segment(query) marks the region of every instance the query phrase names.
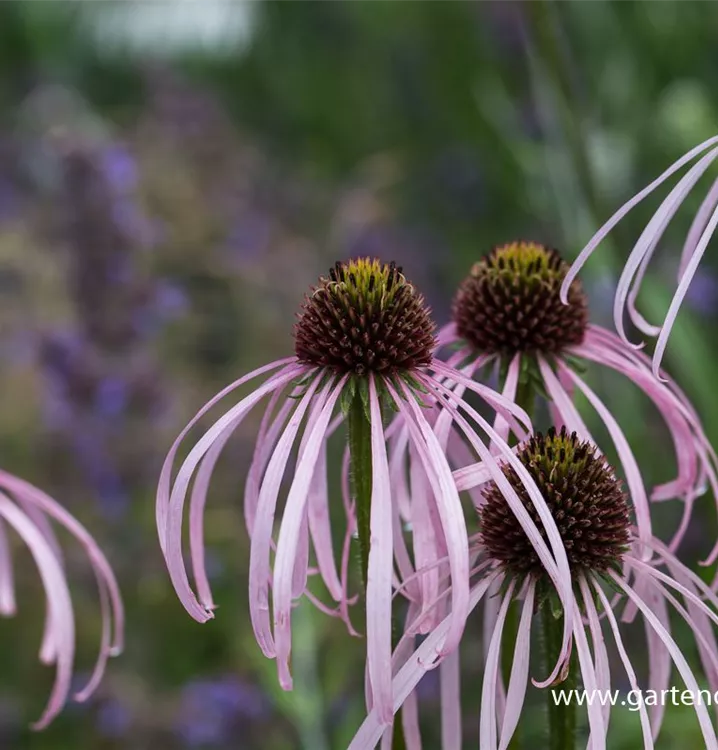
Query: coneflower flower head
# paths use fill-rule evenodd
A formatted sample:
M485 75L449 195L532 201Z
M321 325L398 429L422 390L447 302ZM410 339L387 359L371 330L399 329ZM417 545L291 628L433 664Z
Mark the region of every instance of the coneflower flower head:
M448 612L451 624L439 658L453 651L460 641L469 605L469 542L463 510L450 465L448 439L453 424L486 466L500 474L499 465L476 432L484 432L497 452L516 462L506 441L510 430L523 440L531 431L531 421L520 406L435 358L435 327L424 299L395 264L362 257L336 264L305 297L295 325L295 356L269 364L233 383L202 408L173 444L163 467L157 494L157 530L173 584L187 611L201 623L210 618L214 606L204 564L203 513L210 479L223 446L251 409L267 396L269 400L245 485L244 515L250 536L249 611L257 641L266 656L277 659L280 684L290 690L291 613L293 601L305 594L323 610L342 617L349 626L348 561L352 536L356 533L361 554L366 602L368 695L386 723L391 723L392 592L404 579L410 582L402 591L420 611L433 602L442 585L450 594L437 618ZM517 509L562 602L569 608L573 596L566 554L545 502L534 485L529 491L547 533L548 545L513 492L511 503ZM345 423L348 431L340 484L346 521L340 567L333 550L328 473L327 447L330 436ZM172 463L185 434L217 401L251 378L274 371L269 378L220 417L196 443L172 481ZM190 585L182 553L183 507L191 485L189 517L190 550L197 596ZM501 416L504 426L497 432L462 396L469 388ZM296 459L275 540L274 529L283 478L297 443ZM331 609L307 589L310 574L318 573L338 608ZM561 652L567 656L570 643L570 611ZM404 536L410 530L411 551Z
M401 268L392 263L384 264L377 260L359 259L337 264L305 300L295 328L295 349L298 360L309 365L329 368L337 373L364 376L371 372L390 376L430 365L436 342L434 338L435 325L424 299L405 278Z
M677 478L654 488L650 496L654 501L678 498L685 502L685 513L670 546L675 549L684 535L695 498L704 492L707 481L718 490L718 463L692 406L673 382L659 383L653 376L645 356L622 343L614 334L589 323L587 300L580 283L557 251L534 242L515 242L497 247L473 266L470 274L459 286L453 304L453 322L439 332L440 344L457 346L464 362L499 363L504 379L503 394L530 408L539 394L547 398L555 427L565 426L583 439L593 439L573 401L574 391L581 391L604 423L622 463L640 534L648 540L652 535L647 492L635 457L616 417L582 377L582 372L591 361L608 367L629 378L654 402L670 431L675 449L678 474ZM457 471L458 488L466 490L469 477L479 475L479 465ZM710 559L718 557L718 545Z
M567 306L560 301L561 284L569 268L557 251L536 243L519 241L496 247L473 266L469 275L460 285L453 302L453 314L457 334L471 344L476 351L511 357L518 353L559 353L569 346L582 343L588 322L587 300L578 279L569 288Z
M686 656L671 633L670 606L683 621L694 639L711 692L718 688L717 598L707 585L679 561L657 538L639 539L630 523L629 507L618 477L593 444L564 429L536 434L518 447L517 458L543 492L567 550L575 596L571 629L575 656L559 678L570 678L587 691L611 692L616 687L608 655L608 637L613 639L631 690L639 691L632 648L621 636L621 624L641 617L645 626L649 671L647 689L658 695L670 685L672 661L689 691L699 691L699 684ZM486 614L490 613L481 699L479 747L483 750L507 750L518 727L530 678L531 652L539 648L542 658L554 659L564 611L557 610L542 567L534 556L526 534L514 522L498 480L483 484L484 505L480 509L482 529L471 549L475 560L469 606L474 610L483 599ZM448 620L438 623L417 647L413 638L422 615L415 613L396 649L394 659L395 709L406 703L412 708L402 715L407 750L419 750L421 742L414 688L432 665L433 655L446 639ZM592 750L606 750L611 705L597 701L586 701ZM452 738L451 747L461 747L461 725L452 726L460 699L458 688L453 692L442 690L442 736ZM349 746L349 750L367 750L388 734L372 710ZM638 705L644 747L651 748L663 721L663 707ZM559 717L551 726L551 746L572 747L575 742L570 733L574 718ZM718 740L705 704L700 700L694 704L706 748L717 750ZM501 653L507 650L513 655L506 687L501 677ZM507 615L512 606L520 612L517 631L509 632ZM645 543L655 555L649 564L640 557ZM515 485L513 469L504 465L503 477ZM556 717L556 697L546 696ZM532 629L541 626L541 638L532 638ZM647 649L641 649L641 662Z
M627 499L620 482L604 458L598 455L589 443L579 441L575 433L568 434L563 426L558 433L553 427L545 434L537 433L520 447L517 457L530 473L541 491L554 518L565 547L572 572L603 572L611 568L619 568L624 553L628 550L630 519ZM525 533L508 507L504 495L493 482L484 491L484 503L479 510L481 522L481 540L488 556L501 564L508 574L519 576L545 576L545 571ZM511 466L504 466L504 471L509 481L536 522L538 517L522 483Z

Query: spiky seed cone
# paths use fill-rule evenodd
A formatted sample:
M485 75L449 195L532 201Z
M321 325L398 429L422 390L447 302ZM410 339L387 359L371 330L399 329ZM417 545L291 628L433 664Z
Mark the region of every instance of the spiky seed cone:
M569 289L568 306L561 303L559 292L569 267L556 250L534 243L521 241L497 247L474 265L468 277L461 284L453 301L453 317L459 336L469 342L477 351L511 356L517 353L531 353L554 354L571 345L580 344L583 340L588 318L586 297L578 280L574 281Z
M571 569L577 571L602 572L619 564L628 547L630 521L628 504L620 482L605 459L597 455L590 443L580 441L574 433L568 434L564 427L559 434L552 427L546 435L538 433L519 448L518 457L538 486L553 516L564 544ZM534 549L496 484L492 483L484 492L485 503L480 510L482 540L490 557L502 564L507 571L522 576L528 574L543 575L544 569ZM514 469L504 465L503 471L545 539L546 535L534 505Z
M321 277L317 286L306 296L295 327L295 352L300 362L331 368L337 372L364 375L371 371L384 374L412 370L430 364L436 343L434 336L435 327L424 299L404 277L401 268L392 263L386 264L376 259L364 258L337 263L327 278Z

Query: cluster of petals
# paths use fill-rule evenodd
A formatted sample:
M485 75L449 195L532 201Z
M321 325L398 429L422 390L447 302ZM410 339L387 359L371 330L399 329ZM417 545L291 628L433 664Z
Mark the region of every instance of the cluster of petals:
M320 607L345 619L350 629L348 580L349 546L357 524L348 487L349 456L345 451L342 468L344 544L339 555L332 546L327 453L330 437L345 418L339 406L348 377L307 365L292 357L264 366L233 383L207 403L178 436L163 465L157 496L157 524L160 542L176 592L189 614L202 623L211 618L214 606L204 562L203 517L210 479L222 449L245 417L265 398L267 402L245 487L244 514L250 536L249 607L255 637L264 655L277 660L280 685L290 690L291 617L294 601L305 594ZM508 501L528 535L569 613L572 594L567 557L556 525L540 492L505 440L509 427L523 439L532 431L529 417L513 401L466 377L436 359L431 366L411 374L419 389L403 379L368 375L368 405L371 427L372 487L368 573L366 589L367 699L386 726L392 723L392 597L397 586L425 618L422 631L429 632L442 616L434 601L448 591L446 637L432 657L440 661L458 647L471 605L469 539L462 505L447 454L452 428L459 432L506 491ZM175 473L173 469L177 452L190 430L215 404L241 386L259 376L269 376L225 412L199 437ZM548 544L500 470L499 456L516 467L531 496L547 533ZM469 388L499 415L499 431L460 395ZM193 588L184 562L182 539L184 508L189 493L188 525ZM327 605L307 589L312 574L319 574L334 605ZM549 679L554 679L570 651L571 615L565 621L563 650ZM385 430L381 419L380 390L392 403L397 416ZM289 475L280 521L276 524L284 475ZM410 530L413 561L403 531ZM297 457L288 472L293 450Z
M670 687L674 667L688 690L698 696L700 688L699 680L671 631L670 614L671 609L686 623L692 634L712 694L718 687L718 645L714 628L718 625L718 599L701 578L687 568L657 539L650 540L651 562L643 560L643 542L634 531L632 550L624 556L622 568L608 571L602 578L585 572L574 575L576 593L573 601L572 638L582 685L586 691L601 691L606 695L624 681L612 679L607 648L608 638L614 643L631 690L640 691L635 665L621 635L621 626L639 617L643 620L650 670L646 690L660 695ZM518 582L486 554L479 540L471 546L472 562L471 611L481 604L490 612L480 708L480 747L484 750L506 750L518 726L530 678L534 685L545 686L530 675L531 631L536 622L537 582L533 576ZM418 750L422 747L415 688L435 662L446 641L450 617L443 618L417 646L424 615L410 606L405 631L394 653L392 664L394 711L401 709L401 720L407 750ZM455 652L442 663L441 715L442 719L442 748L461 748L462 732L459 712L459 652ZM391 736L376 709L369 712L348 750L367 750L382 742L382 748L391 748ZM605 750L611 711L611 703L596 700L587 704L590 749ZM663 720L664 706L637 704L644 749L652 749ZM705 703L696 702L695 710L706 749L718 749L716 730ZM517 633L506 643L507 613L511 604L521 609ZM508 684L503 686L500 661L502 649L513 649Z
M517 726L528 683L531 620L536 596L536 579L513 580L499 563L489 558L478 537L469 537L460 492L471 496L470 513L481 504L486 483L496 485L532 546L563 613L561 645L554 665L533 683L543 689L564 677L576 652L585 689L609 687L610 678L601 622L608 623L632 686L637 678L623 644L614 610L623 601L622 621L643 617L651 663L651 687L665 685L673 661L688 687L696 687L696 679L669 631L669 603L691 627L709 680L718 686L717 653L712 627L714 594L674 556L688 525L695 500L710 487L718 498L718 461L694 408L673 380L656 378L650 358L604 329L589 325L582 340L556 353L515 354L506 362L497 355L474 351L449 324L440 332L437 344L453 350L445 363L436 358L407 372L350 374L290 357L262 366L231 384L205 404L174 441L163 466L157 491L156 520L160 544L176 593L189 614L201 623L213 617L214 603L205 566L204 515L211 478L224 447L246 417L262 403L263 412L244 490L244 516L250 538L249 609L254 635L264 655L276 660L280 686L291 690L292 609L302 596L345 622L351 634L350 548L357 531L357 513L349 482L351 459L347 445L340 454L346 403L362 387L362 402L370 428L371 482L368 567L365 584L366 684L367 717L350 748L392 747L394 713L400 706L404 734L409 750L421 747L415 686L428 669L439 668L442 700L442 747L459 748L461 740L459 647L468 615L483 601L486 641L486 664L482 697L481 748L506 748ZM635 516L631 550L608 576L621 594L610 603L602 579L590 573L572 574L562 536L543 495L510 443L511 434L519 444L533 433L532 421L516 399L527 368L541 379L541 391L547 396L553 423L596 445L573 399L580 391L604 424L618 454ZM617 419L580 374L576 361L608 367L630 379L652 401L666 425L676 456L676 477L648 491L633 452ZM507 611L513 600L521 602L522 614L509 683L504 689L498 658ZM652 533L650 503L674 499L684 502L682 521L665 547ZM592 749L604 748L609 715L606 707L589 707ZM507 365L501 393L477 381L487 367ZM197 439L188 440L198 423L225 398L233 402ZM663 718L659 709L649 717L641 710L645 746L649 748ZM405 626L397 644L393 640L394 597L404 598ZM505 473L511 466L536 513L531 514ZM717 740L703 709L696 709L708 748ZM332 542L339 512L344 541L338 550ZM183 548L185 517L188 521L190 579ZM339 484L342 503L332 503L329 488ZM238 399L234 392L254 381L253 389ZM332 461L334 435L341 461ZM707 561L718 559L718 544Z
M690 150L653 181L624 204L598 231L580 253L562 285L562 299L566 303L570 286L591 254L622 218L673 175L691 163L695 162L684 174L660 205L644 229L629 255L620 277L614 301L614 316L617 333L624 342L630 343L625 330L624 312L627 312L630 320L645 336L657 338L653 361L653 371L656 378L661 378L661 363L676 318L705 252L718 224L718 178L713 182L693 220L682 249L677 276L677 286L662 325L651 325L638 310L636 304L641 285L656 248L671 220L696 184L718 157L718 136L714 136Z
M39 489L19 478L0 470L0 616L13 616L17 608L12 557L12 531L28 548L35 562L44 588L46 603L46 617L40 653L41 662L56 666L56 676L48 703L41 717L33 726L37 729L45 728L60 711L70 695L75 652L75 617L61 549L53 528L53 523L64 529L85 552L96 578L102 619L101 640L98 657L88 682L74 696L75 700L83 701L90 697L102 678L108 658L121 653L124 624L123 607L117 583L107 560L96 543L84 527L58 503Z
M570 346L557 355L537 355L538 367L556 427L563 425L583 438L596 444L574 402L575 391L582 393L609 433L621 464L636 517L638 535L648 543L652 537L650 503L676 499L685 503L682 518L668 547L673 551L677 549L688 527L695 500L710 487L714 496L718 499L718 460L695 410L686 396L669 376L657 381L652 372L650 359L646 354L625 345L617 335L599 326L589 325L582 343ZM621 374L637 386L654 404L662 418L670 435L676 458L677 476L672 480L647 490L636 458L617 418L576 369L577 362L587 365L600 365ZM462 367L465 376L494 361L491 356L472 354L471 348L456 336L454 324L448 324L439 335L442 345L458 347L452 358L471 365ZM454 473L458 488L464 490L491 479L486 469L480 462L459 469ZM509 400L515 399L524 356L517 352L510 361L502 395ZM711 565L718 557L718 544L705 562Z

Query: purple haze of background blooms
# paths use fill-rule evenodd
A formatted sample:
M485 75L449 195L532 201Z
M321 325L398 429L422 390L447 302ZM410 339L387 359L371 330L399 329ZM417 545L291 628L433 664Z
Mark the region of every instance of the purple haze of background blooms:
M294 600L305 594L324 611L341 617L350 629L348 579L349 544L357 522L348 487L349 456L346 450L343 463L344 545L338 569L331 539L326 453L329 438L344 420L343 413L333 415L350 377L329 367L312 365L295 356L265 365L232 383L202 408L177 438L165 461L158 486L156 516L159 540L175 590L189 614L201 623L211 618L214 604L205 568L203 515L211 474L225 444L252 408L267 396L270 400L261 425L245 488L244 514L251 540L249 594L250 617L258 644L267 657L276 658L281 686L290 690L291 613ZM353 377L364 378L371 433L372 494L370 527L371 533L366 590L368 694L383 726L390 726L393 718L392 677L392 587L407 581L405 593L421 616L435 604L436 587L426 582L424 570L413 571L399 522L400 515L411 524L415 554L423 539L438 539L434 557L423 562L448 577L451 608L446 636L432 659L441 659L458 647L469 606L469 570L468 539L463 512L444 449L448 430L454 422L496 478L501 474L497 459L478 435L483 433L520 474L547 534L547 544L511 487L507 489L507 501L531 539L567 613L560 654L546 684L555 679L569 655L574 602L565 550L543 497L501 436L455 391L445 400L431 394L446 380L464 382L463 376L428 353L428 364L406 374L421 384L419 391L401 378L371 372ZM332 283L343 293L354 293L355 278L376 279L366 289L380 292L389 278L415 292L397 269L367 258L343 264L306 299L304 315L320 293L331 300ZM174 459L185 436L210 408L246 382L271 372L268 379L227 411L197 441L172 479ZM532 427L526 413L509 399L471 380L467 385L523 438ZM272 535L281 482L301 427L305 425L276 541ZM184 505L194 476L189 502L190 557L197 593L190 586L182 550ZM317 571L338 608L332 610L308 592L308 577ZM407 452L415 456L411 496L407 495L401 477ZM385 433L380 414L380 391L398 413ZM441 427L431 427L432 410L421 408L416 398L438 411ZM316 556L317 568L309 569L311 546ZM393 579L393 557L402 579ZM274 628L270 619L270 586ZM272 571L270 551L276 549Z
M562 298L565 303L569 287L594 250L626 214L676 172L700 156L663 201L645 228L631 251L619 280L614 303L614 319L617 332L623 341L639 349L643 344L631 344L625 331L624 314L627 310L630 321L645 335L657 338L652 367L655 377L662 379L660 367L670 334L681 306L698 271L699 265L718 224L718 178L714 181L694 218L682 250L677 277L677 287L663 323L659 326L648 323L635 306L642 282L655 250L669 223L694 186L718 157L718 136L714 136L695 147L679 159L652 182L623 205L596 233L580 253L563 283Z
M152 237L132 195L138 178L136 165L128 149L113 143L104 148L72 146L57 147L63 176L64 241L71 258L69 279L78 320L77 329L61 336L57 331L43 336L40 355L48 385L48 405L54 429L64 433L78 464L107 514L116 519L126 511L133 483L115 450L116 437L139 407L144 414L156 413L163 403L156 389L148 347L162 324L183 309L181 297L171 285L154 289L143 280L137 268L137 251L149 246Z
M180 710L180 717L177 724L177 731L188 747L198 747L209 744L217 744L228 740L236 734L243 721L255 722L265 720L270 714L270 708L267 700L257 688L243 682L235 676L224 676L213 679L197 679L187 684L182 691Z

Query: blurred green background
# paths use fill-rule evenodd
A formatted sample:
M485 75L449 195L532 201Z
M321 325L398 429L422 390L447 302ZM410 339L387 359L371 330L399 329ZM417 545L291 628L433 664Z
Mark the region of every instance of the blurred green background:
M20 599L19 616L0 622L0 747L25 749L344 748L363 715L362 644L307 606L297 609L293 695L279 691L273 663L263 658L252 638L246 607L247 539L241 518L242 476L251 454L255 419L242 427L218 473L207 516L209 566L219 607L216 620L202 627L187 616L173 594L156 541L153 494L159 467L172 438L199 406L221 386L255 366L292 352L291 327L304 290L338 258L361 254L396 260L432 303L438 323L446 323L453 289L472 263L494 244L521 237L553 244L571 259L612 211L692 145L716 133L718 106L718 4L698 2L408 2L167 2L0 2L0 448L3 468L40 485L73 511L100 540L120 579L128 611L126 654L112 662L97 696L87 706L74 704L42 735L26 729L43 707L53 675L37 663L44 607L40 584L29 555L18 547L15 559ZM718 275L718 254L709 252L672 339L666 366L694 399L714 443L718 443ZM672 468L670 450L656 415L630 384L591 369L588 378L619 414L649 483L664 480ZM584 276L595 322L610 326L616 275L656 201L627 218L589 263ZM91 667L100 630L92 573L77 549L67 545L67 561L78 618L78 679ZM650 319L666 310L681 243L691 219L688 209L671 226L641 301ZM465 747L477 747L481 664L479 620L465 649ZM669 708L659 748L700 747L693 709ZM684 551L691 564L714 542L712 501L705 497ZM433 672L420 685L426 748L438 747L438 685ZM609 748L632 750L641 744L637 714L615 711ZM534 707L523 725L530 740L541 718ZM672 524L677 509L666 507L658 523Z

